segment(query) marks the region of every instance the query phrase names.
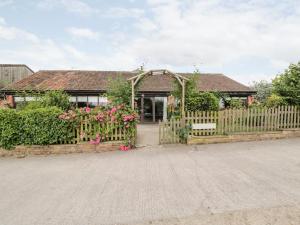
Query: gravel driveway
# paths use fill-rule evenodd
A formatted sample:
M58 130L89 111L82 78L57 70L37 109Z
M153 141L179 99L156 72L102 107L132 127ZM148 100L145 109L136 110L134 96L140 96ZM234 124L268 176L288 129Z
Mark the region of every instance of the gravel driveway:
M129 152L112 152L97 154L81 154L54 156L39 156L20 159L12 158L0 158L0 225L72 225L129 224L183 224L187 225L214 224L224 225L229 224L253 224L257 225L268 224L277 225L294 224L300 225L300 139L194 146L152 146Z

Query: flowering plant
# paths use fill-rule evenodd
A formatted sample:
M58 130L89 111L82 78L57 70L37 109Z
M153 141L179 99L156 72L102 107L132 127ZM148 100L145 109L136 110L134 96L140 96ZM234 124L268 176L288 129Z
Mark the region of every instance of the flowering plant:
M112 140L113 135L117 130L124 134L124 144L120 146L120 150L129 150L134 144L134 140L136 132L136 124L138 120L138 116L136 112L122 104L116 106L98 107L92 109L87 107L78 110L79 115L87 116L87 119L90 124L90 129L85 130L84 138L91 137L90 144L98 144L101 142ZM63 114L62 117L72 117L66 114Z

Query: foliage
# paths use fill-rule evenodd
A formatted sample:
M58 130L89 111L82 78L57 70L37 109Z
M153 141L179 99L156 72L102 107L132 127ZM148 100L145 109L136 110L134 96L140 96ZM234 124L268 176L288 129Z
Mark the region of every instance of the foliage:
M133 140L135 136L136 132L136 125L138 120L138 116L136 112L131 109L123 104L119 105L105 108L98 108L92 109L86 108L83 110L81 110L81 113L89 115L89 120L92 124L93 130L89 131L92 132L83 135L91 135L95 138L90 142L93 144L98 144L101 142L106 141L111 136L113 131L117 128L124 129L125 131L125 135L124 146L133 146Z
M277 76L273 81L274 90L274 94L275 94L282 97L288 104L293 105L300 105L300 62L296 63L298 64L291 64L287 70L283 73Z
M265 103L268 97L271 96L273 87L272 85L273 84L266 81L262 80L258 82L253 82L251 88L256 91L256 95L254 96L257 101L261 103Z
M66 93L63 91L57 90L53 90L55 91L48 91L45 93L37 93L33 92L23 93L21 92L17 94L19 96L24 98L28 96L36 98L35 99L35 101L21 102L17 104L17 109L20 110L25 110L41 108L48 107L52 107L54 106L59 108L63 110L67 110L71 108L71 104L69 101L70 96Z
M131 86L129 82L123 77L121 76L117 76L117 77L113 79L109 79L108 81L107 96L109 100L113 105L117 105L124 104L127 106L129 106L131 101Z
M213 93L209 92L199 92L198 87L197 89L197 84L200 77L199 71L196 70L189 78L189 81L186 82L185 95L185 109L188 111L199 111L218 110L219 106L219 101L217 97L218 96ZM172 93L177 99L181 100L182 96L182 88L178 81L175 81L175 85L174 89Z
M192 127L190 126L192 125L187 125L183 127L178 130L179 137L181 141L181 143L186 143L190 132Z
M208 92L205 92L201 93L194 93L187 96L185 104L187 112L188 111L215 111L219 109L219 101L217 97L212 93Z
M20 125L20 120L21 122L20 115L15 111L17 110L9 109L0 109L0 147L7 149L10 149L19 144L20 142L19 136L21 132Z
M44 106L42 102L40 101L29 101L31 102L27 102L23 105L18 107L19 110L21 107L21 110L30 110L34 109L43 108Z
M25 110L20 113L22 120L22 126L21 143L25 145L41 145L54 144L62 142L68 140L72 140L73 136L71 127L68 121L59 119L59 115L62 114L62 110L56 107L51 107L47 108L41 108L30 110Z
M284 105L287 105L287 103L284 98L278 95L274 94L271 95L271 96L267 98L265 105L265 106L269 108L276 107Z
M244 108L244 106L241 101L242 100L236 99L231 99L227 102L229 106L229 107L233 109L240 109Z
M199 93L197 86L197 83L200 78L200 75L198 71L195 71L190 77L189 75L189 79L186 83L185 90L185 96L186 98L191 95L193 95L197 93ZM181 100L182 96L182 87L180 83L176 80L174 80L174 89L171 94L177 98L179 100Z
M6 149L10 149L17 145L23 144L24 145L39 145L56 144L70 140L74 137L72 130L77 124L76 120L70 121L59 118L63 111L56 107L45 107L47 108L30 109L26 110L18 111L12 109L8 110L0 110L0 146Z
M46 92L44 96L43 95L41 101L44 107L48 107L55 106L63 110L67 110L69 109L71 105L69 100L70 96L66 93L63 91L57 90L59 91L50 91Z

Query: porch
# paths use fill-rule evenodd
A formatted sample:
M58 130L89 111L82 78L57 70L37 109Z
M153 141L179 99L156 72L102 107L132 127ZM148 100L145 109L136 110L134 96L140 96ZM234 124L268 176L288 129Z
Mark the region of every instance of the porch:
M138 97L136 102L137 106L137 109L140 115L141 123L156 123L160 121L165 121L167 120L167 116L168 100L167 94L157 93L143 93L136 96Z

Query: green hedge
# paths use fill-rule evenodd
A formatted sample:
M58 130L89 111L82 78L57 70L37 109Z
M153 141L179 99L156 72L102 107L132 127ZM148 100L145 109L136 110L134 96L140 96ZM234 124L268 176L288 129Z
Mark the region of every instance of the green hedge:
M56 144L73 139L73 132L70 132L73 128L75 126L74 122L59 119L59 117L63 112L62 110L56 107L49 107L47 108L40 108L36 109L24 110L18 112L15 110L10 109L0 110L0 147L7 149L10 149L17 145L41 145Z
M20 126L19 122L20 124L21 119L19 113L18 114L15 110L7 109L2 109L4 110L0 110L0 147L2 147L8 149L12 148L16 145L20 144L20 138L19 136L21 132Z

